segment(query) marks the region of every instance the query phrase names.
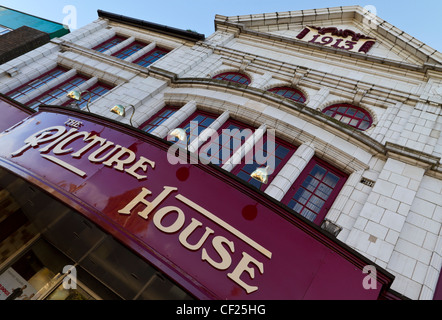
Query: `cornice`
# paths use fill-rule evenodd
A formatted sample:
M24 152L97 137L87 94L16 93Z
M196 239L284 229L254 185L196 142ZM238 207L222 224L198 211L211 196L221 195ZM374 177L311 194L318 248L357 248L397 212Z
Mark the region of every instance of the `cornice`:
M402 146L389 142L383 144L366 135L365 133L346 125L335 119L325 116L322 112L310 108L305 105L263 90L220 80L201 78L179 78L170 79L172 87L186 87L212 89L219 91L221 89L225 92L229 92L261 102L266 101L264 102L289 113L295 111L304 116L309 122L318 124L323 129L325 129L372 154L385 160L390 157L422 168L430 175L438 175L442 174L441 158L416 150ZM163 77L168 77L164 73ZM157 72L160 70L151 70Z
M243 35L255 36L260 38L282 43L298 47L302 47L312 49L329 54L334 54L338 56L344 56L347 58L358 60L363 60L377 64L396 68L425 73L429 70L440 72L442 72L442 65L426 63L422 65L416 65L368 55L363 53L352 52L340 50L332 47L328 47L302 41L295 38L291 38L259 31L249 29L245 25L238 23L234 23L226 21L216 21L217 27L222 26L227 27L230 31L237 28L236 37Z

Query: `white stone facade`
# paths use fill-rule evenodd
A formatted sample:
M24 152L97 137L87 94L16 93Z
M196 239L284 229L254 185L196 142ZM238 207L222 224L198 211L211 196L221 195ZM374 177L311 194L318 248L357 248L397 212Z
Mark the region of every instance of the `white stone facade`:
M342 229L337 238L396 276L392 289L412 299L432 299L442 266L442 114L442 54L431 48L379 18L367 22L367 16L361 7L345 7L230 17L215 16L216 32L204 40L193 41L155 30L148 30L102 17L86 26L18 58L0 66L0 93L6 93L59 65L71 69L70 74L80 73L92 78L82 90L99 80L113 86L112 90L89 105L91 112L129 124L130 113L124 118L111 113L109 109L115 104L134 105L132 123L137 128L167 104L185 107L180 114L153 133L162 138L196 108L220 114L218 126L230 117L258 128L274 129L277 136L299 148L265 192L279 201L314 154L350 175L326 217ZM308 25L352 30L376 39L376 44L367 54L350 52L306 43L295 37ZM128 38L124 44L139 40L169 49L168 54L147 68L133 64L134 57L124 61L110 56L118 47L102 54L90 49L115 35L122 34ZM364 108L373 117L373 126L362 132L333 121L322 114L320 110L337 103L350 103ZM265 92L276 86L292 86L304 93L307 99L304 107ZM249 87L238 87L211 80L214 75L227 71L241 72L252 78ZM55 80L49 87L57 85Z

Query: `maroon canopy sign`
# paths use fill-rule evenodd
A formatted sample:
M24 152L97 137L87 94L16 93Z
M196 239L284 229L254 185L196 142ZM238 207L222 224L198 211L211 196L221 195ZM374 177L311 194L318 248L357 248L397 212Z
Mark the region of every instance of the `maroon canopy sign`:
M197 297L201 299L377 299L385 293L392 281L392 276L376 266L369 275L365 269L370 262L277 202L241 182L224 171L211 166L184 164L170 164L167 159L169 143L123 125L85 113L58 107L41 107L40 111L10 130L0 134L0 165L44 189L58 199L83 214L144 257Z

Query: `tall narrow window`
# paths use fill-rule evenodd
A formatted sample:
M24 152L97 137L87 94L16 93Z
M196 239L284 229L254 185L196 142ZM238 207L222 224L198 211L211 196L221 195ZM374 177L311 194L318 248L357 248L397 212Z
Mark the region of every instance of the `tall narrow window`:
M320 225L346 181L347 175L315 157L314 157L307 166L292 186L285 197L282 202L286 204L295 211L316 224Z
M86 90L90 93L86 93L82 94L81 101L79 101L77 105L82 109L85 108L88 103L91 103L97 99L105 94L112 89L112 87L100 82L98 82L90 88ZM72 103L72 101L68 101L63 105L66 106Z
M139 127L141 128L140 129L146 132L150 133L154 131L158 126L169 118L178 110L178 108L173 106L167 106L163 108L156 114Z
M323 113L353 127L362 131L366 130L372 125L373 121L371 115L367 111L362 108L348 104L338 104L327 107L323 111Z
M48 105L54 102L58 99L62 97L67 95L70 91L78 89L78 86L87 81L89 79L81 75L77 75L72 78L64 82L58 86L54 88L34 99L27 104L30 108L36 109L41 104L46 104Z
M243 74L235 72L228 72L220 74L219 74L212 78L218 80L222 80L232 82L241 83L239 84L249 85L251 82L250 78Z
M104 42L93 48L93 50L95 50L99 52L104 52L117 45L122 42L128 39L122 36L116 36Z
M146 46L147 45L141 42L135 41L135 42L113 54L111 55L123 60L140 50Z
M13 99L17 99L31 92L61 75L67 71L65 68L60 67L56 67L50 71L23 85L14 90L11 91L6 94L9 97Z
M284 165L294 153L296 149L295 147L275 137L274 143L269 142L267 133L244 158L241 164L236 167L232 173L259 189L263 191L268 186ZM251 175L258 167L272 166L273 171L268 178L268 183L264 184L257 180L251 177ZM274 147L270 145L273 144ZM263 161L267 159L267 161Z
M277 87L275 88L269 89L268 91L282 96L291 100L303 103L307 100L306 99L302 92L296 89L288 87Z
M146 67L150 65L168 53L169 51L165 49L159 48L158 47L144 55L138 59L134 61L134 63L144 67Z
M200 148L199 157L204 160L220 166L224 165L228 159L232 156L253 133L252 128L233 120L228 120L218 131L216 135L214 136Z

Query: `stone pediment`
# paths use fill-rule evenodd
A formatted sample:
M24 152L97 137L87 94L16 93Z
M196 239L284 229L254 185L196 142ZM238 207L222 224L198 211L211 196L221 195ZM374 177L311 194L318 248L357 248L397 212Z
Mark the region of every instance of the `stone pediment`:
M320 49L326 47L337 53L349 52L392 61L400 63L422 66L426 64L442 66L442 57L441 53L402 31L360 6L348 6L320 9L280 12L228 17L217 15L214 23L218 27L224 24L236 25L246 31L260 33L266 37L272 37L309 46L310 47Z

